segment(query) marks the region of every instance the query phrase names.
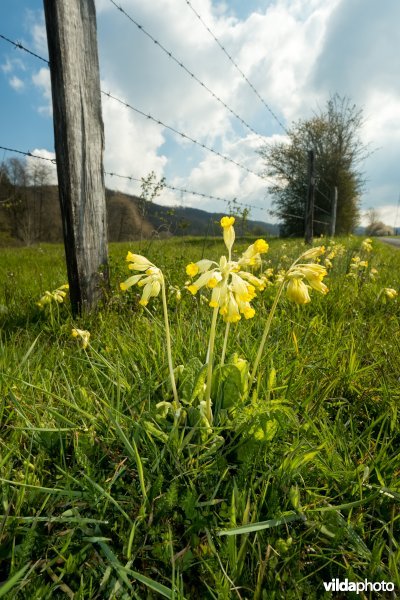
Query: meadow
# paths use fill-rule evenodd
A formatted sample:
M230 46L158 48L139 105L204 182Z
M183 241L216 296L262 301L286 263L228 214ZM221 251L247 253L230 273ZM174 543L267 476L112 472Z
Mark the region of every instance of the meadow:
M315 241L327 247L320 264L331 254L331 265L324 280L330 291L323 295L311 289L311 302L299 306L283 293L274 315L252 388L247 379L284 270L306 249L300 241L268 240L271 249L262 256L262 271L269 269L268 282L252 301L255 317L231 323L226 341L224 324L218 320L215 341L215 363L226 347L225 363L214 370L212 382L213 420L198 417L207 377L204 368L213 311L209 307L210 290L187 291L186 264L206 258L216 260L227 251L221 239L187 238L145 241L139 251L162 270L166 279L173 361L180 409L174 413L161 296L152 298L146 306L139 305L142 290L134 286L123 292L119 285L130 276L125 258L129 252L139 252L138 243L110 244L111 288L98 312L73 320L67 301L36 305L43 294L66 283L63 247L56 245L0 250L0 472L0 598L43 600L47 598L217 600L250 600L395 597L391 592L349 592L343 596L325 590L323 581L392 582L399 593L400 407L400 299L384 289L400 290L400 251L373 240L371 252L362 247L362 238ZM255 239L237 239L233 251L237 258ZM73 328L90 332L89 344L71 334Z

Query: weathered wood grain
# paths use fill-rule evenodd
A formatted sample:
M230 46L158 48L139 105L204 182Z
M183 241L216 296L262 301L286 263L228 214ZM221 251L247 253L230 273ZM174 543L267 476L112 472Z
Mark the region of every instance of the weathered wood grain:
M104 287L108 285L106 212L103 161L104 141L96 29L96 17L94 0L44 0L52 88L55 146L66 258L73 314L77 314L95 307L102 296Z

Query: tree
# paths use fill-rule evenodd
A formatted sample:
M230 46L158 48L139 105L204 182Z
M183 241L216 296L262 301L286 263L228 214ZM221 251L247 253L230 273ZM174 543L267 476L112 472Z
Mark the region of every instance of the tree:
M51 172L49 165L38 161L33 161L29 163L22 159L13 157L2 163L0 170L0 206L7 210L10 227L12 236L18 239L28 246L42 239L49 227L50 213L44 209L45 193L50 180Z
M34 226L35 239L39 240L42 239L43 233L43 209L46 187L50 183L52 171L50 165L44 161L32 159L28 167L29 178L33 193Z
M369 221L365 231L366 235L371 236L383 236L394 235L394 228L383 223L379 218L379 212L373 208L369 208L367 215Z
M363 123L362 111L350 103L349 99L334 95L327 103L326 108L307 120L300 120L289 129L287 140L265 145L259 152L266 164L265 176L275 179L268 190L274 198L274 213L282 221L281 234L288 236L302 236L304 232L304 221L308 182L308 171L307 158L309 149L315 150L315 175L316 179L314 225L314 234L328 234L331 211L331 200L334 188L338 187L338 195L336 229L336 234L349 234L359 222L359 213L360 195L364 185L363 175L359 170L360 163L369 155L368 147L363 144L358 134Z
M32 198L28 195L29 175L26 162L19 158L10 158L4 165L12 190L8 200L7 207L9 211L10 217L12 235L28 246L32 244L35 240L35 234L34 211L32 204Z

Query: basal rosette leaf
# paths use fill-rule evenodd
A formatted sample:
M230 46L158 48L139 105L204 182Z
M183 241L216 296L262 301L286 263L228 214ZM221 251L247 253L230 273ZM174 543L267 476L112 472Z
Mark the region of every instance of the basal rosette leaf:
M238 406L243 400L245 389L242 379L242 374L240 369L234 364L228 364L217 367L214 372L211 393L211 397L213 401L215 414L220 410L231 409Z
M196 381L198 381L200 373L204 368L202 363L198 358L194 357L189 360L186 365L182 366L179 374L178 381L179 394L181 401L187 404L191 404L195 396Z

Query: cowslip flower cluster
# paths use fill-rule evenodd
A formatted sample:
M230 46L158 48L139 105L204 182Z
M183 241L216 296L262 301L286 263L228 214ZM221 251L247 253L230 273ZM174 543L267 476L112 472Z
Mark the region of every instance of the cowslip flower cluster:
M364 251L369 253L370 252L373 250L372 244L372 240L370 238L366 238L361 244L361 249Z
M160 292L163 281L163 276L161 270L143 256L138 254L134 254L129 251L126 257L126 261L129 263L128 268L135 271L140 271L141 273L132 276L120 284L120 289L124 291L136 284L141 288L143 287L142 297L139 302L142 306L147 306L150 298L158 296Z
M40 300L36 303L40 308L44 308L45 304L49 304L53 301L57 303L63 303L67 293L69 289L69 284L64 284L55 290L51 292L47 291L45 293Z
M384 290L383 291L386 297L391 300L395 299L398 295L398 293L395 289L391 288L384 288Z
M309 293L310 288L315 290L324 295L329 291L327 286L322 281L327 274L327 269L322 265L314 263L295 263L286 274L285 278L287 279L286 293L289 300L301 305L309 303L311 300ZM321 246L309 250L302 254L300 259L317 258L325 253L325 248Z
M378 275L378 270L374 267L370 269L369 275L372 280L374 280L376 279Z
M347 273L347 277L354 278L356 278L359 274L364 272L364 270L368 268L368 261L364 260L361 260L360 256L356 256L351 259L350 269L348 275Z
M215 309L219 308L219 313L225 322L234 323L240 320L242 315L247 319L254 317L255 310L250 303L256 296L256 291L262 291L265 287L265 282L243 268L261 265L261 254L268 252L268 245L265 240L260 239L250 245L237 261L231 260L231 252L235 237L234 226L235 217L223 217L220 223L223 230L224 243L228 251L228 257L221 256L219 263L207 259L203 259L195 263L189 263L186 268L187 275L192 278L199 276L194 282L187 285L187 289L194 295L203 287L212 290L209 306Z
M161 291L166 339L166 346L171 385L174 398L173 407L178 414L180 410L180 404L177 392L174 371L172 353L170 329L168 315L166 294L164 277L162 271L152 263L144 256L128 251L126 258L129 270L138 271L140 273L130 277L125 281L120 284L120 289L124 291L136 284L143 289L142 295L139 304L146 307L150 298L158 296Z
M346 249L344 245L339 243L340 244L337 243L333 240L331 240L329 245L326 250L326 255L325 264L327 260L328 262L332 261L335 258L341 256L345 253Z
M71 332L72 337L76 338L79 341L82 348L85 349L88 347L90 338L90 332L86 330L82 330L77 328L73 328Z

